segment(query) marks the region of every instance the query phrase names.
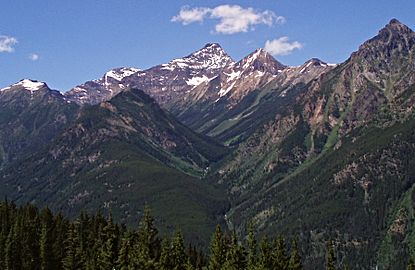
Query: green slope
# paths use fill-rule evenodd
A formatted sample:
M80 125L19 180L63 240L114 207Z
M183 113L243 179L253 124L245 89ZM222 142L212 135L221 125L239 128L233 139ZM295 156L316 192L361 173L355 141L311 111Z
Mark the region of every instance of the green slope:
M213 228L218 223L227 206L224 193L213 188L198 177L203 174L208 166L222 157L226 152L225 148L211 139L198 135L161 110L157 104L140 90L131 89L118 95L108 102L93 106L83 108L80 117L67 129L47 146L23 160L19 160L2 171L0 197L6 196L19 203L33 202L41 206L46 205L75 217L82 211L111 210L116 218L130 224L136 223L145 204L149 204L157 215L164 218L157 220L163 232L175 230L171 224L182 228L188 238L206 244Z

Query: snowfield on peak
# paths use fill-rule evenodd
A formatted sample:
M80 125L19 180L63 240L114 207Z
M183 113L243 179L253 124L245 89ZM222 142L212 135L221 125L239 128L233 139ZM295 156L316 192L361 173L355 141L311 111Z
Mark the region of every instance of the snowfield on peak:
M195 86L199 85L204 82L206 82L210 80L206 75L201 76L203 77L193 77L185 82L190 86Z
M105 77L110 77L118 81L120 81L124 78L142 70L135 68L122 68L120 69L115 69L108 71L105 75Z
M27 79L24 79L8 87L4 88L0 90L1 91L7 90L13 87L23 87L23 88L32 92L32 91L36 91L46 86L46 83L42 82L35 81Z

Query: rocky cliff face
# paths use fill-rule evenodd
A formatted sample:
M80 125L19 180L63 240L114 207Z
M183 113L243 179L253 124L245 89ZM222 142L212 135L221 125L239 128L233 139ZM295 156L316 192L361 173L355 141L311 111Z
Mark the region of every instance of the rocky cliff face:
M171 112L182 121L201 132L206 133L220 125L229 118L224 118L224 114L233 114L233 111L239 111L242 103L242 107L248 104L243 100L249 99L252 94L261 89L280 89L285 88L285 92L279 94L284 96L289 89L296 85L310 81L333 67L315 58L298 67L288 67L280 63L264 50L260 48L237 62L233 61L218 44L212 43L185 57L173 60L166 64L159 65L143 71L130 68L115 69L108 72L101 79L88 82L76 87L65 94L68 99L81 104L95 104L109 99L124 89L131 86L142 90L151 96L164 108Z
M392 210L387 206L397 202L406 194L415 182L409 171L414 161L405 149L413 148L413 126L414 82L414 32L396 20L392 20L377 36L367 41L346 61L304 84L282 111L274 111L274 118L267 121L241 144L217 172L216 177L227 187L232 200L232 206L227 215L229 227L244 231L245 220L252 220L264 231L297 231L303 233L305 242L312 243L307 254L316 254L308 257L312 269L312 261L317 259L322 239L338 238L338 248L344 254L344 258L352 258L358 268L359 250L372 249L374 258L384 232L389 229L401 232L396 223L387 223ZM278 96L287 100L293 93L292 89L287 91L280 90ZM344 240L353 230L356 234L354 239ZM386 264L393 265L391 259L379 258ZM383 245L391 247L391 243L387 242ZM394 190L386 190L389 185ZM293 224L299 227L293 230ZM314 60L318 66L323 65Z
M208 81L219 75L223 68L233 63L233 61L217 43L211 43L205 45L203 48L185 57L181 58L175 59L166 64L162 64L143 71L131 68L127 69L117 69L108 72L102 79L86 83L71 90L66 93L67 98L76 102L94 104L101 101L108 100L115 95L124 89L129 86L141 89L151 96L162 106L167 108L172 104L182 99L185 94L192 90L195 86ZM117 75L123 70L123 75ZM81 97L77 93L82 93Z

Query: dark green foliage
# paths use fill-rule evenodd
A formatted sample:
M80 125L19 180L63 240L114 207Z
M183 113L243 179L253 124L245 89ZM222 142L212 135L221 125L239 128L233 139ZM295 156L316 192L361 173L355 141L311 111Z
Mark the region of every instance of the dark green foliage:
M102 230L99 239L100 243L98 251L98 265L99 269L112 269L116 264L116 260L118 256L117 252L118 248L118 236L117 231L112 219L111 214L106 225Z
M82 263L79 244L78 232L76 230L74 225L72 224L69 229L67 234L67 238L63 245L67 248L66 249L65 254L62 260L62 268L65 270L75 270L80 268L82 264Z
M257 262L257 248L258 250L257 241L255 235L254 228L252 223L250 223L248 227L247 246L247 269L249 270L253 270L256 268Z
M288 270L302 270L303 268L302 262L301 261L301 257L299 253L297 241L296 239L292 240L291 248L291 252L289 261L288 266Z
M161 253L158 265L158 268L161 270L165 270L170 269L174 266L172 266L172 261L170 256L171 250L171 244L169 239L168 238L164 238L161 243Z
M40 252L41 270L53 270L56 266L54 262L53 249L54 238L53 237L53 232L55 224L54 223L54 218L52 213L48 208L44 208L40 214L41 218L41 223L40 246Z
M336 268L336 258L334 249L334 245L332 241L329 241L327 245L326 265L326 270L335 270Z
M265 237L261 240L259 250L260 250L258 262L258 268L260 269L269 270L273 269L273 262L272 253L272 249L267 238Z
M226 257L226 261L222 267L223 270L231 270L246 269L246 253L244 247L239 244L238 241L235 231L234 230L231 237L231 241L228 247L228 249Z
M209 269L212 270L220 269L225 262L226 260L226 238L222 231L221 226L217 225L216 229L211 241L210 248L210 254L208 266Z
M286 254L286 250L287 250L286 246L285 241L282 235L280 235L274 240L272 250L273 265L273 269L278 270L282 270L287 269L288 265L288 259L289 259Z
M172 245L170 255L171 260L173 268L173 269L178 270L184 270L186 269L186 265L189 260L187 255L186 255L183 236L182 235L180 231L177 231L172 241Z
M200 179L205 173L208 167L226 154L228 150L213 139L197 134L165 112L150 98L140 90L132 89L120 94L104 104L73 109L71 105L48 103L44 100L31 109L35 115L35 109L40 112L51 109L45 125L32 127L29 135L24 133L15 148L27 150L24 155L11 153L13 147L9 146L9 140L17 140L12 131L20 130L20 115L7 115L8 120L0 121L0 157L3 151L15 160L13 164L9 162L0 167L2 171L0 197L8 196L20 204L33 201L40 207L48 206L55 211L62 211L67 217L76 218L82 210L92 214L99 210L107 212L109 203L115 219L131 226L137 224L137 215L146 203L151 204L155 215L164 218L157 224L162 233L171 234L176 226L182 228L185 236L203 245L207 245L212 231L227 207L225 191L217 188ZM2 102L0 94L0 118L5 117L6 112L2 111ZM62 249L57 248L55 258L61 258ZM67 120L66 124L56 122L54 117ZM9 132L8 122L13 121L13 130ZM69 111L73 112L73 116L64 117ZM29 123L33 122L33 118L23 119ZM37 147L22 147L23 143ZM3 134L8 134L10 138L3 139ZM36 124L41 124L41 121L36 118ZM63 112L57 111L59 105Z
M223 232L219 224L213 234L210 249L210 257L206 261L202 252L191 245L186 249L184 237L178 230L171 239L159 236L150 209L146 207L138 228L128 230L114 222L111 213L106 220L99 212L93 216L89 216L83 213L75 220L71 222L60 214L54 215L47 207L40 212L32 205L28 204L18 208L7 202L0 204L0 232L7 235L4 243L0 248L2 259L0 263L0 269L13 270L38 270L42 269L67 270L75 270L82 269L91 270L102 269L133 270L137 269L166 270L199 270L203 269L226 270L256 270L275 269L277 258L286 258L287 250L281 236L276 239L272 246L265 237L261 242L258 255L255 232L250 226L245 246L239 241L235 232L230 236ZM283 269L301 270L301 259L295 242L291 248L291 260ZM29 231L34 234L27 239Z

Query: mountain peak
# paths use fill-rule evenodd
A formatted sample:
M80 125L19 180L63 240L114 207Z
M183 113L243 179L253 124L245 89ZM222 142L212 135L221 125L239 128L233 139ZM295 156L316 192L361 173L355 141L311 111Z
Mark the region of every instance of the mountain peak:
M304 73L309 71L311 69L316 67L320 68L319 67L323 68L335 66L335 64L329 64L317 58L311 58L302 65L300 67L300 73Z
M117 81L121 81L124 78L140 71L142 70L140 69L129 67L123 67L121 68L116 68L111 70L106 73L105 72L104 78L106 81L108 77L109 77Z
M380 34L386 30L387 31L392 31L396 33L405 34L409 34L414 32L409 28L409 27L402 23L398 20L394 18L384 27L384 28L380 30L379 34Z
M286 68L286 66L277 61L273 56L263 49L259 48L254 51L244 58L239 62L237 63L245 70L249 68L256 70L269 72L273 74L277 74L279 70Z
M39 90L44 88L48 88L47 84L44 82L40 82L36 80L27 79L23 79L18 82L14 84L0 90L1 91L2 91L14 88L22 88L31 91L31 92Z
M219 43L208 43L201 49L210 48L218 48L222 49L222 48Z
M375 51L389 51L397 49L407 52L411 50L415 43L415 33L407 26L396 19L392 19L385 27L380 30L378 34L374 37L365 42L360 46L358 51L352 54L352 57L360 56L367 57L371 54L374 54Z
M164 69L171 69L176 66L181 68L204 69L221 69L225 67L234 63L232 59L223 49L218 43L208 43L202 48L185 57L172 60L172 61L164 65Z
M310 59L303 64L305 65L327 65L327 63L323 61L318 58L313 57L313 58Z
M398 24L402 24L400 21L395 18L394 18L392 19L391 19L388 25Z

